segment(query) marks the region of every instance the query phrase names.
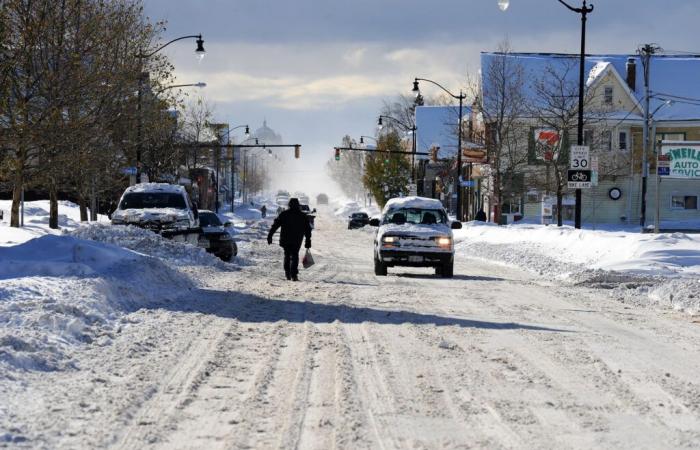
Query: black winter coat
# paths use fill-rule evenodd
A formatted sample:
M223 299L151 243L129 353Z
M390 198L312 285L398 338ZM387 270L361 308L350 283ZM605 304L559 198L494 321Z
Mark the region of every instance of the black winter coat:
M284 211L275 219L271 228L268 234L268 240L272 238L278 228L281 228L280 237L280 246L297 250L301 248L302 240L306 237L306 248L311 248L311 228L307 215L299 209L289 209Z

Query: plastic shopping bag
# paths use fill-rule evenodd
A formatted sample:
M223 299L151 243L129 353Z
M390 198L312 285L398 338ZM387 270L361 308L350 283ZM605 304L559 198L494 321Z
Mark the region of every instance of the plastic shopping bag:
M304 256L302 262L303 267L306 269L314 265L315 262L309 249L306 249L305 255Z

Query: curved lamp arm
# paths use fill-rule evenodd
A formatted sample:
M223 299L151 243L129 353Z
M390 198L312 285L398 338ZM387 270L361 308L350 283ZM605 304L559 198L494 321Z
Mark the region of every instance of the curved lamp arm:
M205 53L203 45L204 42L201 34L197 35L189 35L180 37L172 40L166 43L159 47L151 53L145 54L141 53L136 55L137 58L148 58L152 56L171 44L178 41L186 39L197 38L197 46L196 53Z
M580 13L586 14L592 12L594 8L593 4L590 5L590 7L587 7L586 2L586 0L583 0L583 6L580 8L575 8L571 6L564 1L562 0L558 0L559 2L570 10L577 13L582 14Z
M403 128L404 130L409 131L414 131L416 127L414 126L416 125L410 126L408 125L398 119L395 118L390 116L384 115L380 115L378 121L378 126L383 126L382 120L383 118L388 119L393 121Z
M419 78L415 78L413 91L419 93L418 84L419 81L425 81L433 84L441 89L445 92L452 97L456 99L462 99L462 100L466 99L466 95L460 91L460 95L456 95L451 92L440 84L434 81L429 79Z

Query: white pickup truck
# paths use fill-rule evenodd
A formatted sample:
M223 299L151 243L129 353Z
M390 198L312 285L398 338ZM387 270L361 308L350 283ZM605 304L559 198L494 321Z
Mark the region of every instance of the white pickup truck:
M182 241L197 245L200 231L198 212L196 207L183 186L164 183L141 183L126 189L121 198L117 208L111 215L112 224L119 225L133 225L152 230L159 233L165 237L178 241Z
M450 222L441 202L435 199L415 197L389 199L382 212L381 219L373 218L369 225L379 227L374 240L374 273L379 276L387 275L387 268L397 266L422 267L434 267L436 276L453 277L454 256L453 229L461 229L461 222Z

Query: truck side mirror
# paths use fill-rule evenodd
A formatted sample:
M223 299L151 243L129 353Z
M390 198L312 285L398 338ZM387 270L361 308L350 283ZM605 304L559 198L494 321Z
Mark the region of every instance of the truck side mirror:
M462 229L462 223L458 221L453 221L451 224L451 229L455 230L460 229Z
M381 224L380 223L379 219L375 218L371 218L373 219L370 219L369 224L370 226L377 227Z

